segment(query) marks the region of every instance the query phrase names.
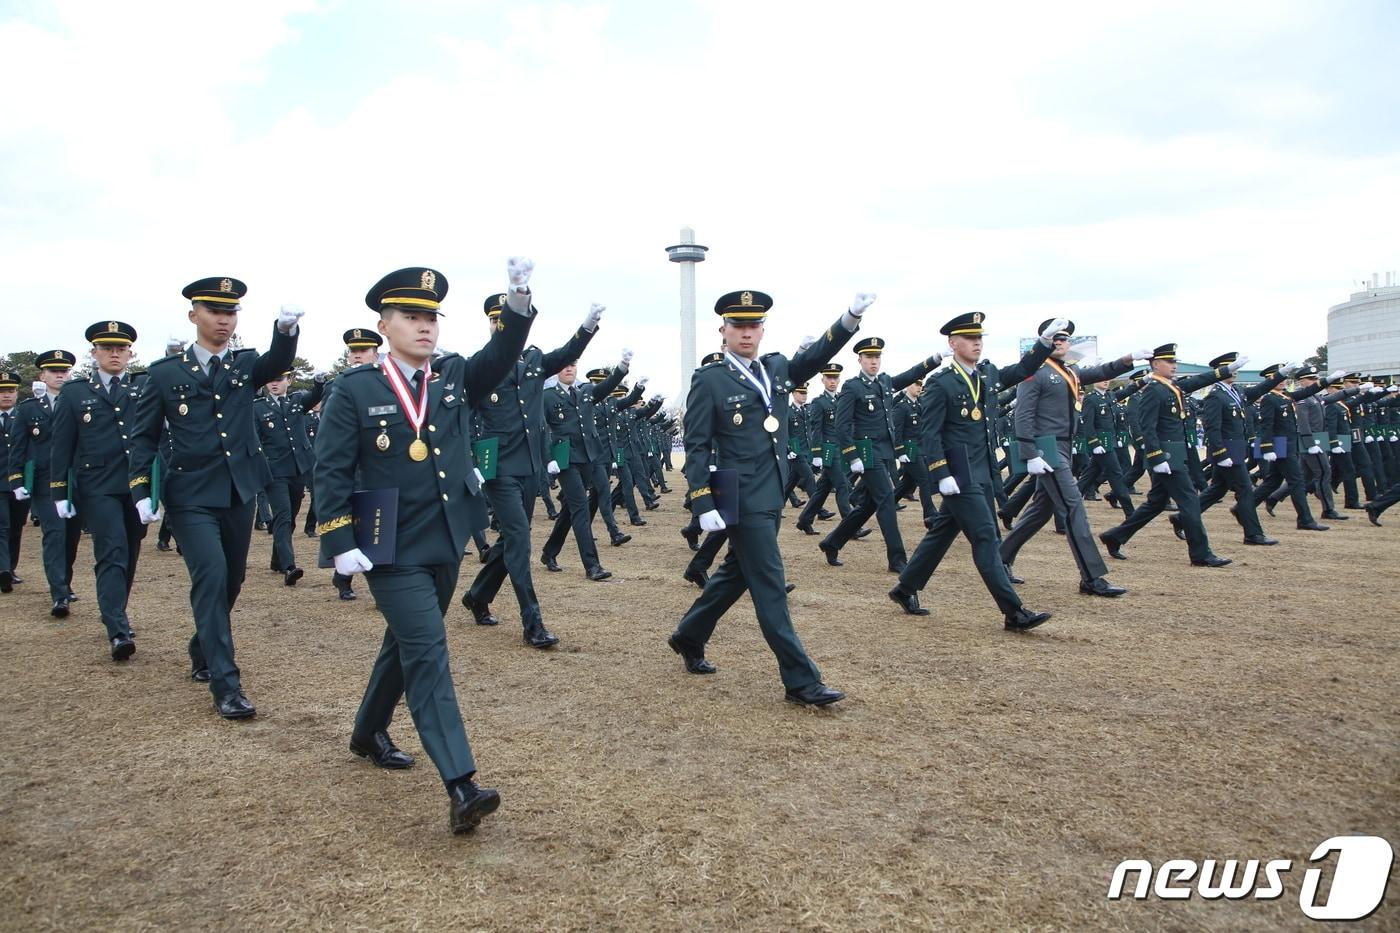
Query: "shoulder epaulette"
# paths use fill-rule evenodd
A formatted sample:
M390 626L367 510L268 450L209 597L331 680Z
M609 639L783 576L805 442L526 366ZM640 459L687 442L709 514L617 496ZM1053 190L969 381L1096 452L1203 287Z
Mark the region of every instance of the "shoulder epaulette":
M230 354L232 356L238 356L258 352L253 348L241 348L232 350Z
M168 365L174 362L178 363L183 361L183 355L173 355L160 358L150 364L147 371L148 373L159 366Z

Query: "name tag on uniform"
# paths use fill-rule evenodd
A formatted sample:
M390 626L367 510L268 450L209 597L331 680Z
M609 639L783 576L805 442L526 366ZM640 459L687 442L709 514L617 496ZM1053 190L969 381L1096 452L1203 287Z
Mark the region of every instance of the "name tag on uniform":
M729 404L739 402L746 402L748 398L747 394L740 394L738 395L731 396L725 399L725 404Z
M396 414L398 411L397 405L389 404L391 405L373 406L368 408L367 413L368 416L375 416L389 414Z

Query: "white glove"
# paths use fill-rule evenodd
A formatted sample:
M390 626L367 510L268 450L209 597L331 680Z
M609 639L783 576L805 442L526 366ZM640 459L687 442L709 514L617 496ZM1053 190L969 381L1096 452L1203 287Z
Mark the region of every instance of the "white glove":
M323 384L331 378L328 372L321 371L323 372L318 372L313 375L313 382L317 384Z
M712 464L708 466L708 471L712 473L717 471L717 466ZM614 463L613 466L617 468L617 463Z
M1152 472L1167 475L1172 472L1170 463L1165 461L1152 467Z
M1346 370L1339 369L1328 374L1328 381L1332 382L1342 378L1346 375Z
M944 478L939 481L938 488L940 494L946 496L959 495L961 492L956 480L950 476Z
M158 507L154 507L151 499L148 495L135 503L140 521L144 524L150 524L159 520L162 516L162 511Z
M1331 449L1331 454L1341 454L1345 453L1344 448L1340 447L1335 447Z
M55 507L59 517L65 519L70 519L76 517L77 511L70 501L66 499L55 500Z
M1036 456L1027 461L1026 465L1028 473L1035 475L1044 475L1054 472L1047 462L1041 456Z
M373 564L360 549L356 548L334 557L334 565L336 572L343 576L350 576L356 573L362 573L373 569Z
M509 283L506 295L508 307L515 313L524 315L529 311L531 300L529 281L533 271L534 265L530 259L516 256L508 259L507 268Z
M1384 394L1385 389L1378 387L1373 387L1369 390L1368 394Z
M1400 385L1393 384L1385 388L1387 393L1391 393L1400 392Z
M823 462L822 458L818 456L814 456L811 460L812 466L816 469L821 469L823 466Z
M1153 351L1149 349L1134 350L1132 355L1134 360L1146 360L1151 358Z
M1389 442L1393 442L1392 443L1400 441L1400 435L1398 435L1389 437Z
M1040 334L1041 339L1048 343L1052 341L1055 334L1066 329L1069 323L1068 319L1060 318L1051 321L1044 330Z
M632 359L633 359L634 353L630 348L622 348L621 364L624 366L629 366Z
M706 532L715 532L723 530L727 527L725 522L718 511L712 509L702 514L699 518L699 523L702 530Z
M30 497L28 490L25 487L21 486L13 489L14 498L18 501L24 501L29 499Z
M601 318L601 314L605 310L605 306L593 302L583 323L582 328L590 333L594 332Z
M787 452L787 460L794 460L797 458L797 454L791 451Z
M904 464L908 464L910 460L907 454L900 454L897 458L897 463Z
M304 314L304 309L291 305L282 305L279 311L276 325L278 330L285 335L291 335L296 328L299 320Z
M480 470L474 467L474 473L476 478L479 485L484 484L485 479Z
M1101 445L1097 445L1092 449L1092 453L1096 455L1100 455L1106 453L1105 448Z
M649 377L643 376L636 381L636 386L640 388L644 388L649 380Z
M877 297L875 293L860 292L855 295L849 308L849 313L853 316L857 318L861 317L866 309L875 301Z
M560 468L555 460L552 460L547 463L546 468L548 474L552 476L556 475L560 472Z
M811 334L803 337L798 346L798 352L804 351L815 343L817 338Z
M1308 448L1307 452L1310 454L1321 454L1322 450L1320 446L1315 444Z
M1235 360L1227 365L1228 372L1234 374L1241 370L1249 361L1249 357L1243 354L1238 356Z
M40 398L47 393L47 384L39 380L31 382L31 393L36 398Z
M863 474L865 467L862 460L859 458L855 458L850 463L849 468L851 473L856 474Z
M1359 389L1364 392L1369 392L1373 391L1377 388L1373 382L1360 383Z
M1277 460L1277 455L1274 451L1270 451L1263 454L1262 459L1267 462L1273 462Z
M1364 443L1374 443L1374 435L1367 435L1364 439Z
M167 337L166 350L168 356L182 351L184 347L184 343L183 339L174 335Z
M1233 458L1227 457L1217 461L1217 466L1224 468L1230 468L1234 465Z
M1302 363L1289 362L1279 368L1279 373L1287 377L1291 377L1304 367Z

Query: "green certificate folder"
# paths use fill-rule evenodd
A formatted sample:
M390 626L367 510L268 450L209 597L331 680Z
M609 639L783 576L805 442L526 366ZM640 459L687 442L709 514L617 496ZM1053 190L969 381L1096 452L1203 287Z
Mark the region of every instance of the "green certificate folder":
M838 463L838 452L835 443L824 443L822 446L822 458L824 466L831 466Z
M907 440L904 444L903 453L913 462L918 462L918 449L917 442L913 440Z
M554 444L550 449L550 459L556 463L560 470L568 468L571 450L570 441L567 439L563 439Z
M1058 469L1061 465L1061 459L1058 452L1056 439L1052 436L1042 436L1035 439L1038 455L1053 469ZM1019 441L1012 439L1008 448L1008 452L1011 462L1013 475L1019 475L1027 472L1026 460L1019 454Z
M855 441L856 451L856 455L867 467L873 462L873 441L869 439L858 439Z
M626 447L617 447L615 450L615 457L614 459L616 464L620 465L626 462Z
M161 480L161 461L159 455L152 459L150 479L150 497L154 506L158 509L160 504Z
M1340 447L1346 453L1350 453L1353 448L1353 437L1349 434L1343 434L1332 438L1331 445L1334 447Z
M495 479L498 463L499 439L493 437L475 441L472 446L472 452L475 465L485 480Z
M788 443L789 449L791 452L799 456L803 455L804 451L800 437L790 436Z

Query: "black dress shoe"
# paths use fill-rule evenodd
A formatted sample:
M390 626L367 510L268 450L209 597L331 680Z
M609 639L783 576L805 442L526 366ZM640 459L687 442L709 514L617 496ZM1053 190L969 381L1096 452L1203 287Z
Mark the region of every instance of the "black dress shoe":
M453 786L450 793L449 816L451 831L455 834L462 834L473 831L484 817L496 811L500 804L500 795L495 789L480 787L470 780L465 780Z
M1016 575L1010 565L1003 565L1010 582L1015 585L1020 585L1025 583L1025 580Z
M547 519L552 522L558 520L559 514L557 510L546 509Z
M355 755L368 760L377 767L393 770L401 770L411 768L414 763L414 758L396 747L386 732L381 730L366 738L354 735L350 737L349 748Z
M1099 539L1106 549L1109 556L1114 559L1125 560L1128 558L1121 553L1121 546L1113 539L1107 537L1106 533L1099 534Z
M61 598L53 603L50 615L56 618L66 618L69 614L69 600L65 598Z
M1213 568L1226 566L1232 563L1232 559L1223 558L1217 555L1211 554L1203 560L1191 560L1192 566L1200 566Z
M20 574L13 569L10 573L12 583L16 585L23 583L24 581Z
M1083 501L1100 501L1101 497L1096 494L1088 494L1083 497Z
M785 585L785 594L789 594L793 592L797 587L795 583L787 582Z
M349 586L338 589L338 598L343 601L353 601L357 599L357 594Z
M491 613L489 605L476 602L470 596L468 591L461 599L462 605L472 613L476 625L491 626L499 624L499 620Z
M1119 501L1116 495L1108 494L1103 497L1105 502L1115 509L1119 508Z
M1265 507L1266 511L1270 517L1274 517L1275 513L1274 511L1277 504L1273 499L1265 499Z
M111 656L114 661L123 661L129 659L135 652L135 645L132 638L125 635L115 637L111 641Z
M682 657L686 672L693 674L702 675L715 673L717 669L712 663L705 659L703 648L697 650L681 643L673 634L668 639L668 644L674 652Z
M586 578L591 581L596 582L604 581L612 577L612 573L606 570L600 565L596 565L587 571Z
M873 529L869 528L861 528L852 535L852 539L857 540L863 539L872 533Z
M11 571L0 571L0 593L10 593L13 589L13 583Z
M611 536L611 545L615 547L621 546L633 539L629 534L618 533ZM698 546L697 548L692 548L692 550L698 550Z
M888 572L898 574L903 572L907 565L907 561L897 561L887 565Z
M1381 527L1382 523L1379 516L1379 512L1371 506L1366 506L1365 511L1366 515L1370 523L1375 526Z
M896 511L902 511L906 510L907 506L902 503L896 503Z
M79 601L79 596L70 590L67 595L67 600L70 604Z
M1321 515L1322 518L1332 521L1345 521L1349 520L1349 516L1343 515L1335 511L1323 512Z
M558 573L563 571L557 562L555 558L549 555L542 555L540 561L543 566L550 572Z
M304 570L300 568L293 566L286 571L284 575L284 584L287 586L295 586L298 581L304 576Z
M259 531L265 531L269 530L268 524L260 520L255 522L255 529Z
M1181 540L1186 540L1186 533L1179 515L1170 515L1169 522L1176 537Z
M523 635L523 640L532 647L538 649L545 649L550 648L558 644L560 638L547 630L541 622L536 622L524 628Z
M686 541L690 550L695 551L699 551L699 538L702 532L697 526L688 526L681 529L680 534Z
M318 536L313 528L307 528L303 531L305 537L310 538L317 538Z
M845 698L845 693L831 688L820 682L816 682L800 688L786 690L786 697L788 701L808 706L821 707L829 705Z
M805 534L805 535L814 536L818 534L810 524L799 522L795 525L797 529Z
M825 509L819 509L817 517L820 520L829 520L835 517L835 513Z
M647 525L647 521L643 518L639 517L629 521L629 524L633 526L639 527Z
M1329 526L1323 525L1314 521L1315 522L1304 524L1299 523L1296 527L1300 530L1319 531L1325 531L1329 530Z
M1011 530L1013 526L1013 516L1011 516L1002 511L998 510L996 514L1006 530Z
M170 544L162 542L157 542L156 549L162 552L169 552L173 549Z
M660 486L661 493L666 494L673 492L670 487L664 484Z
M256 714L256 709L247 699L240 689L215 700L215 707L222 718L229 720L237 720L253 718Z
M906 614L919 616L929 615L930 611L920 606L917 595L904 593L898 586L888 592L889 598L898 604Z
M659 500L653 500L645 504L644 511L653 511L659 509Z
M190 678L193 682L200 683L210 683L211 677L209 670L207 666L192 670Z
M1270 546L1277 545L1279 542L1275 539L1261 535L1259 536L1247 536L1243 539L1243 543L1247 545L1264 546Z
M839 549L832 547L825 540L818 545L825 556L826 560L829 565L839 567L845 564L838 558Z
M1023 607L1014 612L1005 616L1004 625L1007 630L1016 631L1027 631L1042 624L1051 618L1051 612L1033 612Z
M1079 588L1080 593L1093 596L1110 597L1117 597L1128 593L1127 589L1113 585L1100 576L1088 582L1081 581Z
M703 590L708 582L708 575L703 571L695 568L687 567L683 574L685 580L694 584Z

